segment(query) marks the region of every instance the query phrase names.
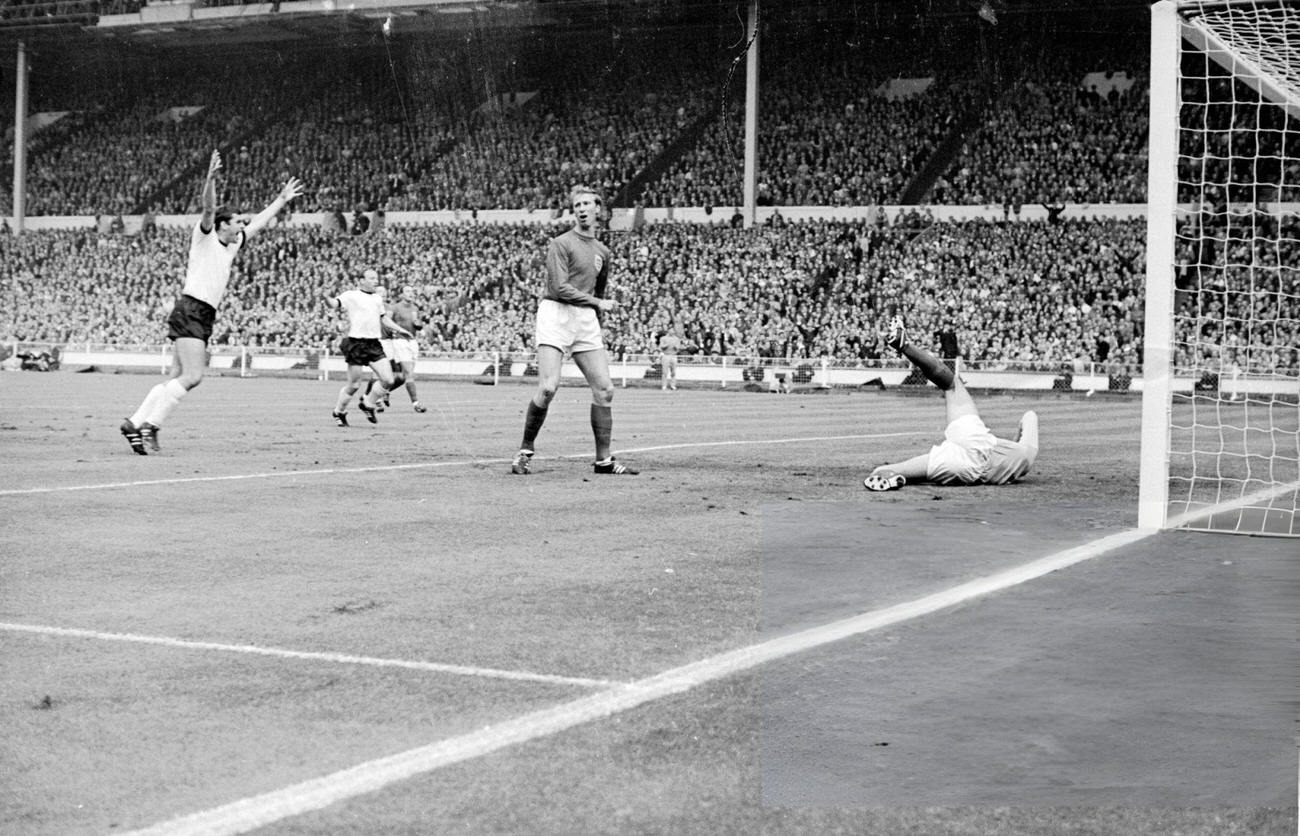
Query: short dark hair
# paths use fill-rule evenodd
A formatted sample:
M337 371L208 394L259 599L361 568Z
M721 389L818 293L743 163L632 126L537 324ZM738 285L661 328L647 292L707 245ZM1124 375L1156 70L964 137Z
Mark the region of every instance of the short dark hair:
M235 214L233 210L228 206L223 205L216 208L214 213L213 228L218 230L222 224L228 223L234 218Z

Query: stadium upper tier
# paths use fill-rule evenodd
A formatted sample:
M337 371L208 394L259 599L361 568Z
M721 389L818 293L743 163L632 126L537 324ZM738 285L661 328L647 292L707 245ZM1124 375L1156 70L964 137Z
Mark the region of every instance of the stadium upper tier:
M624 206L735 206L742 201L745 63L743 31L730 27L671 31L594 30L541 39L526 33L362 33L302 46L245 46L236 54L104 46L72 57L34 53L30 111L41 115L27 145L26 215L184 214L197 209L198 181L211 148L221 147L229 161L222 184L222 199L239 206L260 204L275 183L292 173L308 184L299 211L550 208L578 180L601 188ZM1025 20L988 28L976 18L929 21L917 26L845 31L814 23L774 22L761 41L757 182L759 202L773 205L980 204L1055 202L1142 202L1145 176L1145 19L1090 31ZM6 202L12 195L12 162L4 168Z

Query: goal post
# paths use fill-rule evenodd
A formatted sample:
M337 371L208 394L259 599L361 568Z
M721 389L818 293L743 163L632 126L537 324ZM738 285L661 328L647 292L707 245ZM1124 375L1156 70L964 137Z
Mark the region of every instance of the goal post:
M1300 537L1300 241L1300 0L1161 0L1152 6L1148 165L1148 209L1139 526Z

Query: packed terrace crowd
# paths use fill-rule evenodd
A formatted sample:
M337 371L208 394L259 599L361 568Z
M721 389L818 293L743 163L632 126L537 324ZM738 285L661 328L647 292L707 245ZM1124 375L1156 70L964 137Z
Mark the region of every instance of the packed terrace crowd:
M608 236L616 255L614 292L623 305L604 322L614 356L653 354L656 337L680 323L699 356L714 360L771 357L858 363L887 356L879 337L892 306L904 311L923 341L945 326L959 334L962 358L989 367L1008 364L1048 369L1091 362L1132 367L1141 363L1145 224L1122 219L935 222L915 211L884 222L819 220L735 228L727 224L660 223ZM542 282L545 238L562 226L469 223L385 228L360 237L309 226L269 230L240 257L213 344L332 350L344 324L326 300L351 286L365 267L377 267L389 288L412 284L430 323L422 337L430 351L524 353L531 349L532 321ZM128 236L86 230L41 232L0 238L0 255L13 273L0 298L0 337L34 343L157 344L182 271L187 229L169 228ZM1243 367L1297 369L1297 357L1276 347L1300 344L1300 301L1282 265L1300 263L1299 229L1288 229L1290 243L1274 251L1270 284L1230 266L1252 242L1224 237L1220 247L1184 253L1180 302L1184 365L1225 340L1240 348ZM1280 318L1266 334L1246 315L1256 309L1280 311Z
M569 184L582 181L647 205L730 207L739 204L742 52L706 43L616 38L584 42L582 73L570 48L531 52L508 44L487 55L474 43L388 45L203 64L179 75L164 64L132 65L34 96L39 107L71 113L31 137L27 214L194 213L203 163L214 145L228 150L222 198L239 207L258 208L289 173L308 183L297 213L501 208L556 209ZM886 220L789 222L755 229L664 223L613 236L625 306L608 324L615 354L651 353L656 335L679 322L702 356L875 359L886 306L907 310L919 334L950 326L961 335L964 358L979 363L1140 363L1142 225L1123 220L932 223L922 209ZM770 205L880 205L895 202L931 164L935 204L1136 203L1144 199L1145 77L1123 37L1101 50L1049 43L998 52L978 48L971 31L931 32L928 41L861 43L856 33L808 62L817 45L797 30L765 51L758 202ZM439 313L426 337L433 350L521 352L529 347L546 227L466 223L450 226L387 227L364 236L301 226L274 230L243 255L214 342L227 345L328 347L340 324L324 304L368 265L381 268L389 285L415 284ZM183 271L185 232L165 228L131 236L79 230L0 238L5 271L0 339L140 345L162 341L160 325ZM1295 356L1268 356L1242 313L1272 303L1283 315L1274 345L1296 345L1295 279L1279 266L1299 261L1288 246L1254 257L1279 261L1276 281L1238 293L1235 267L1214 264L1242 245L1230 242L1222 193L1184 195L1211 204L1201 237L1224 245L1184 256L1183 280L1218 276L1217 298L1194 289L1179 296L1187 356L1207 352L1191 335L1229 341L1247 365L1296 368ZM1234 200L1295 195L1296 140L1267 108L1244 108L1250 92L1213 79L1189 90L1184 107L1203 108L1207 132L1185 140L1183 166L1216 166ZM1136 83L1126 90L1091 92L1080 83L1086 71L1119 68ZM918 97L893 99L874 92L889 78L933 77ZM485 104L479 84L488 77L501 82ZM967 38L963 49L924 47ZM514 91L531 88L539 94L526 102ZM1266 194L1252 184L1284 183Z
M171 214L195 211L194 179L214 144L231 151L227 198L237 204L257 200L266 183L294 173L310 186L299 211L491 209L546 207L574 181L588 182L614 195L635 182L633 198L648 206L732 206L740 202L745 67L743 47L722 38L628 35L538 46L495 35L491 42L424 37L333 49L324 46L230 56L197 54L134 63L106 49L40 79L33 109L68 114L32 136L29 152L27 215ZM1008 36L1004 46L980 49L975 28L949 23L905 36L850 32L844 41L807 28L775 33L764 44L759 109L759 203L778 205L896 204L950 135L965 136L965 151L943 170L932 199L939 204L1000 204L1014 196L1029 202L1140 202L1146 106L1141 93L1090 102L1081 89L1083 73L1097 69L1141 74L1132 56L1144 54L1138 32L1100 49L1076 33L1029 48ZM884 96L882 84L897 79L933 79L914 96Z

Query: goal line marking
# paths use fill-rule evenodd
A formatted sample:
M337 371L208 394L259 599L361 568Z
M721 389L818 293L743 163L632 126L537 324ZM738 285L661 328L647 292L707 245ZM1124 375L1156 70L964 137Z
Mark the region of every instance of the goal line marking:
M484 728L231 803L172 819L134 832L139 836L220 836L244 833L381 789L446 766L479 758L501 749L543 738L669 697L791 655L921 617L1029 581L1139 541L1155 533L1148 530L1128 530L1006 570L979 578L921 598L846 618L717 655L634 682L491 725Z
M1270 503L1276 497L1300 490L1300 481L1275 485L1235 499L1187 511L1168 517L1164 527L1171 529L1189 527L1200 521L1222 513L1229 513L1245 509L1272 510L1270 505L1260 508L1262 504ZM1173 500L1168 504L1187 504L1180 500ZM1294 510L1284 508L1279 510L1294 514Z

